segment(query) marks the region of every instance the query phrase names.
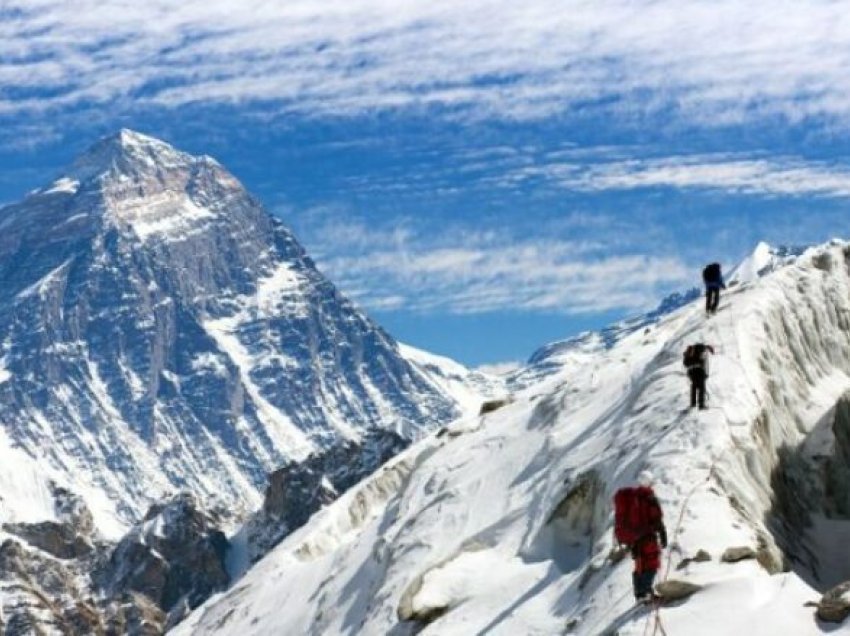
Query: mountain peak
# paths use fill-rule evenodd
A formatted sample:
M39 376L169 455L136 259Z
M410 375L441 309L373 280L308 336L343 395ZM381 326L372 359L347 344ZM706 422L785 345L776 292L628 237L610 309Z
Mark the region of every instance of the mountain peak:
M192 156L178 150L166 142L130 129L124 128L96 142L74 161L67 176L83 182L109 173L129 175L150 172L155 170L188 165L196 159Z

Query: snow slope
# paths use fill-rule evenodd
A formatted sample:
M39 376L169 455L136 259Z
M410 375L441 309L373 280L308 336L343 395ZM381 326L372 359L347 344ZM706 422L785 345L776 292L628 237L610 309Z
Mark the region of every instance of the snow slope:
M796 571L784 572L776 523L784 456L797 450L816 431L824 453L838 445L829 432L840 402L850 396L850 244L834 242L783 262L762 278L750 278L723 295L719 314L707 320L697 300L604 347L591 349L516 393L514 402L485 416L460 419L440 434L422 440L310 520L250 570L230 591L211 599L174 630L174 634L330 634L467 636L471 634L688 634L806 635L823 633L804 602L820 597L808 584L811 563L793 562ZM686 602L651 613L632 610L629 559L613 562L611 495L645 468L654 472L671 540L658 580L674 577L706 586ZM681 351L696 340L716 346L709 385L710 409L702 412L688 410ZM749 547L759 558L722 564L720 555L730 547ZM681 564L701 549L711 554L709 562Z

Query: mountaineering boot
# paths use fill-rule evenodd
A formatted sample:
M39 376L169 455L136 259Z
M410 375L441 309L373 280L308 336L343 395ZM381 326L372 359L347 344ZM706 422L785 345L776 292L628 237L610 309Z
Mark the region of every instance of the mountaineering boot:
M643 595L637 598L637 604L646 606L654 604L660 604L664 598L652 592Z

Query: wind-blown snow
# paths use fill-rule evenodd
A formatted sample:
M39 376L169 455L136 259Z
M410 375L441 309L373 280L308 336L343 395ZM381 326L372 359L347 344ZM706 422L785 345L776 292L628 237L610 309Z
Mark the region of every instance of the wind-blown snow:
M850 387L850 245L836 242L803 254L761 278L752 278L724 293L719 313L707 320L699 300L673 312L650 327L625 335L609 348L592 348L518 392L513 403L485 416L467 418L421 441L312 519L262 560L229 592L210 601L176 629L174 634L343 634L404 636L415 633L444 636L540 634L658 634L657 619L666 634L815 635L823 632L804 603L820 596L794 573L770 574L781 558L764 518L772 507L771 477L780 447L798 447ZM630 560L611 562L612 493L645 469L653 471L671 539L658 580L674 576L706 587L685 602L652 612L632 611ZM687 410L687 383L681 361L683 347L700 340L716 348L709 385L710 409L704 412ZM759 553L760 561L719 562L727 547L748 546ZM706 549L713 559L676 570L678 563ZM751 271L763 271L757 253Z
M729 274L727 283L731 286L750 283L784 265L794 261L804 250L785 247L775 248L764 242L760 242L750 256L746 258Z

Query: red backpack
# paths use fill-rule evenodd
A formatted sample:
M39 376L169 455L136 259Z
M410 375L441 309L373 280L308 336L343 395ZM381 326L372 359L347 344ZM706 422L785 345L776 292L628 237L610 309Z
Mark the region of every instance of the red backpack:
M638 487L625 487L618 490L614 496L615 518L614 532L616 540L621 544L632 545L644 537L654 532L661 518L661 511L653 492L649 487L640 486Z

